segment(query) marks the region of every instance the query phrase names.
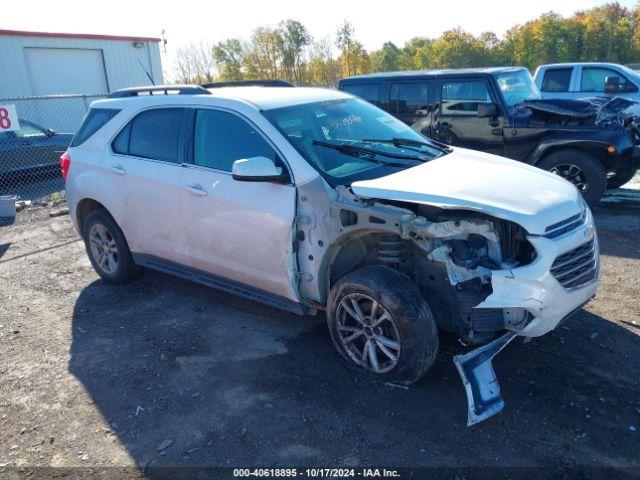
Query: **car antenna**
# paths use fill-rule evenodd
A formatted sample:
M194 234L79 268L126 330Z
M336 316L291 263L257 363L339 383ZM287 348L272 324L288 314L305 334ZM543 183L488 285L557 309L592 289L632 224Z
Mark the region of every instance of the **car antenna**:
M153 85L155 86L156 85L152 77L145 67L144 66L139 57L137 57L137 60L143 70L149 79L152 84Z

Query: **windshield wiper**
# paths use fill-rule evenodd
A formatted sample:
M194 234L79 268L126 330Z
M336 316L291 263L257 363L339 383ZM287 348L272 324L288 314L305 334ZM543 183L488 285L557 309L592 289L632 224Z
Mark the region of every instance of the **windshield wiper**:
M344 143L334 143L317 140L313 140L312 144L334 149L342 153L354 155L365 160L387 165L408 166L412 165L412 163L404 162L383 162L374 158L361 157L359 154L364 154L385 156L389 158L411 160L423 163L424 160L417 156L401 154L397 154L369 148L356 146L356 145Z
M434 147L448 152L453 151L448 145L432 140L429 142L410 139L398 137L387 139L365 139L361 140L362 142L373 143L380 143L391 144L398 147L405 146L413 146L420 147L424 146L434 148Z

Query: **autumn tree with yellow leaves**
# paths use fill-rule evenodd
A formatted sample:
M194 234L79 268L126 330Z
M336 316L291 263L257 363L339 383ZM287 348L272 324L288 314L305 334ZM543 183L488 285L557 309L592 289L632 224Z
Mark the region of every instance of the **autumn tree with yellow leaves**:
M258 27L248 41L236 38L223 41L212 46L204 42L190 44L180 50L176 62L176 81L197 83L205 80L282 79L297 85L335 85L340 78L370 72L416 69L452 68L518 65L534 69L539 65L549 63L587 61L602 61L626 64L640 64L640 7L631 10L616 2L578 12L568 18L549 12L522 25L513 26L501 39L494 32L485 32L476 36L460 28L450 29L437 38L415 37L401 46L386 41L379 50L368 52L357 38L357 31L352 23L345 21L336 30L334 36L315 41L301 23L294 20L283 21L275 27Z

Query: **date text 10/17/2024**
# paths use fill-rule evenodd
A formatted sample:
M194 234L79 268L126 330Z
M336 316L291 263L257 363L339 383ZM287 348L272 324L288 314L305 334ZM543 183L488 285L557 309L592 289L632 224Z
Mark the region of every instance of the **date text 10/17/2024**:
M253 477L278 478L293 478L297 477L316 478L355 478L359 477L366 478L399 478L401 474L396 470L389 469L369 468L356 469L350 468L308 468L304 469L288 468L267 468L247 469L239 468L233 470L233 477Z

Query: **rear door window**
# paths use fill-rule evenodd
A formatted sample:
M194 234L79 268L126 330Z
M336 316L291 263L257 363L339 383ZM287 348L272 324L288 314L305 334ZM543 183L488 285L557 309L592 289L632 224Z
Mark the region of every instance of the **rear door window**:
M137 115L130 123L118 136L113 143L113 149L118 153L124 153L132 156L174 163L179 163L178 151L180 132L184 110L183 108L160 108L145 111ZM128 139L128 148L125 144Z
M395 83L391 85L390 94L390 110L392 113L405 114L415 114L417 110L424 110L429 107L430 97L430 92L429 83Z
M80 128L74 137L71 143L72 147L78 146L82 144L103 126L121 110L116 109L92 108L85 118Z
M491 96L484 81L478 80L464 81L447 82L442 84L442 100L441 115L476 115L478 111L478 104L491 102Z
M570 87L571 77L573 69L571 68L558 68L554 69L549 69L545 71L542 83L542 87L541 90L547 92L568 92Z
M380 85L376 83L374 84L358 84L344 85L342 89L348 93L359 97L365 100L378 106L380 105Z
M128 155L129 142L131 127L131 123L129 123L118 135L112 144L112 148L114 152L119 154Z
M233 114L216 110L198 110L196 113L194 133L193 154L193 160L194 164L228 172L231 172L233 163L237 160L259 156L263 156L273 160L276 164L280 163L275 152L258 131L246 121Z

